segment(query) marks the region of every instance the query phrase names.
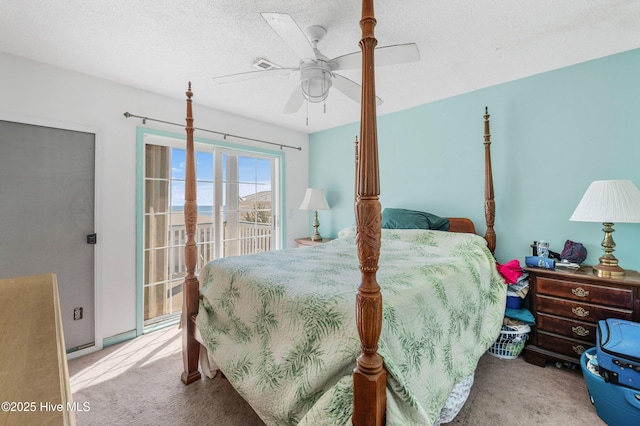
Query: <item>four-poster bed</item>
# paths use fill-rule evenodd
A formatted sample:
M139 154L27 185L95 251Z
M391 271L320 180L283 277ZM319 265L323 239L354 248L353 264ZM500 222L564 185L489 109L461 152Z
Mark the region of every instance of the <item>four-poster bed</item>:
M214 360L234 386L268 424L308 424L348 422L359 425L380 425L389 422L438 422L438 414L454 386L463 383L468 389L477 361L495 339L502 323L505 290L491 254L495 247L493 190L490 159L489 114L485 113L485 213L487 228L485 239L477 236L472 221L464 218L449 218L449 233L422 229L382 229L382 215L379 199L379 188L374 74L375 22L372 0L362 0L362 88L361 143L357 150L355 227L342 231L336 240L319 246L222 259L209 263L196 278L196 201L191 86L187 93L187 136L185 214L187 237L185 261L187 272L182 315L184 371L181 378L185 385L199 379L200 338ZM384 304L378 278L380 275L385 293Z

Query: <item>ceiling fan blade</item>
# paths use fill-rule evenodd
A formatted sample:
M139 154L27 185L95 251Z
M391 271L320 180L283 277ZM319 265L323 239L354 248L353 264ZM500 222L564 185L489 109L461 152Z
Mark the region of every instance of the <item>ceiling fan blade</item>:
M358 103L362 102L361 101L361 92L362 90L361 85L349 79L338 74L334 74L333 87L341 92ZM378 107L383 103L382 99L376 96L376 103Z
M286 114L294 113L298 111L304 102L304 98L300 84L292 92L286 105L283 112Z
M316 59L316 55L312 45L304 33L290 15L279 13L261 13L263 17L272 28L281 38L297 55L300 59Z
M416 61L420 61L420 54L416 43L403 44L380 47L375 49L375 66L381 66L390 65ZM337 64L337 70L354 69L362 67L361 52L354 52L330 60L330 62Z
M220 84L224 84L244 81L254 79L266 77L270 77L278 75L288 75L293 72L298 70L298 68L275 68L268 70L263 70L240 73L217 77L212 78L214 81Z

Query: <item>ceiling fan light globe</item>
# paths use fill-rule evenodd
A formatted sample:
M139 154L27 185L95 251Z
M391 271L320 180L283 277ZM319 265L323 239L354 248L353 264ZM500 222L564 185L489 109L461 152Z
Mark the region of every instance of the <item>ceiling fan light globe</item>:
M301 78L300 82L303 95L309 102L316 103L322 102L327 98L329 90L332 85L332 76L330 72L322 66L318 66L314 64L308 64L307 66L303 65L301 67Z

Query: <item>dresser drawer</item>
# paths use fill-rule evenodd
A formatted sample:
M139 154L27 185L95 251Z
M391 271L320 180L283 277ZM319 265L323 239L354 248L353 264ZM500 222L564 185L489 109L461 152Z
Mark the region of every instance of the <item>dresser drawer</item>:
M563 299L542 295L537 295L536 300L537 311L572 319L595 323L600 319L611 318L616 318L632 320L633 315L633 311L629 309L621 309L608 306L604 306Z
M640 272L627 270L625 276L615 277L600 277L586 264L575 270L530 268L523 268L529 275L530 288L529 295L530 308L535 320L525 350L525 361L544 367L548 361L579 363L580 353L589 348L595 346L597 321L607 318L617 318L640 322Z
M596 324L582 321L569 319L546 314L539 312L537 318L536 322L538 329L548 332L581 340L593 346L595 346Z
M583 341L564 337L539 331L538 334L538 346L544 349L551 350L555 352L577 358L579 358L584 351L594 346L593 344L586 343Z
M573 282L548 278L538 278L536 290L538 294L544 294L572 300L580 300L596 304L603 304L620 308L624 308L633 309L633 290L630 288L618 287L619 288L577 282Z

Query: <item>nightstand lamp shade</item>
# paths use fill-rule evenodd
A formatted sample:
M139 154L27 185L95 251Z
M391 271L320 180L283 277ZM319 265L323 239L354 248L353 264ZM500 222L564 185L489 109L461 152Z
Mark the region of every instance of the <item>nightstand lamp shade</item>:
M322 238L318 231L319 223L317 210L329 210L330 208L327 202L324 190L315 188L307 188L304 198L300 206L300 210L314 210L314 224L313 222L314 231L313 235L310 237L312 241L322 240Z
M626 272L618 265L618 261L613 254L615 244L612 237L613 229L613 223L640 223L640 190L629 180L605 180L601 181L594 181L589 187L571 217L570 221L599 222L603 223L605 236L601 244L605 253L600 259L600 263L593 267L594 273L599 276L607 277L624 276Z

